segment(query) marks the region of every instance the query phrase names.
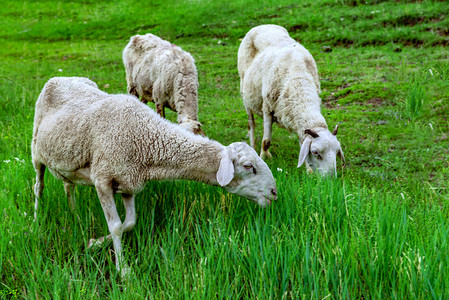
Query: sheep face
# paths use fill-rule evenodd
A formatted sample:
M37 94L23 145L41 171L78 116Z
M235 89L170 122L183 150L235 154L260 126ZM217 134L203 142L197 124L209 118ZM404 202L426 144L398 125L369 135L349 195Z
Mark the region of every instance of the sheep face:
M336 157L339 156L344 161L343 151L339 142L336 137L336 130L332 133L327 130L324 130L317 132L309 130L304 131L307 135L301 147L299 156L298 167L300 167L305 161L312 171L316 171L323 176L337 176L336 167Z
M229 192L242 196L252 201L256 202L259 206L264 207L271 204L277 197L277 191L276 184L270 169L266 164L257 154L254 149L245 143L240 142L231 144L222 151L221 156L222 156L219 169L217 173L217 182Z

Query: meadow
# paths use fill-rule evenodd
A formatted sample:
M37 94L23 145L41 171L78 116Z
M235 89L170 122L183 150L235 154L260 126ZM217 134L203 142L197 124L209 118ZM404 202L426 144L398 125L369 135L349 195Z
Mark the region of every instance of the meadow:
M0 299L68 299L91 298L116 299L279 299L447 299L449 295L449 122L449 22L447 1L319 0L214 1L210 0L96 1L22 1L4 0L0 13L0 216ZM47 172L37 223L33 221L35 171L31 163L31 143L35 101L46 81L53 76L85 76L96 82L107 93L126 93L126 78L121 54L131 35L151 32L189 51L195 59L199 76L199 119L207 136L226 145L236 141L248 141L246 115L239 91L237 52L241 40L252 27L269 23L283 26L312 53L317 63L321 81L322 112L330 128L339 125L338 137L346 158L346 166L338 165L338 177L324 179L296 167L299 150L298 137L277 126L273 126L272 159L267 161L277 182L279 200L266 209L216 187L188 181L148 182L143 192L136 196L137 223L133 231L124 235L124 254L133 271L128 280L122 280L115 268L111 242L95 249L86 247L89 238L107 235L107 226L95 189L79 186L76 191L77 205L75 212L69 210L62 183ZM258 146L262 136L262 119L256 118ZM118 211L123 215L123 205L117 196ZM175 121L176 115L166 110L168 119Z

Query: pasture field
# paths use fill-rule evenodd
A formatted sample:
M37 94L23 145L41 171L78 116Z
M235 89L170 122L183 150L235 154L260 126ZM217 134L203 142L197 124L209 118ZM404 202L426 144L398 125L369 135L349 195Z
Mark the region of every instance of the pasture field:
M210 0L28 1L3 0L0 11L0 294L0 299L185 299L284 299L447 299L449 295L449 50L449 1L323 0L214 1ZM338 166L338 178L323 179L296 168L299 150L298 137L277 126L273 127L272 160L267 161L277 182L279 200L266 210L216 187L185 181L150 182L136 198L137 223L133 231L124 235L124 254L133 271L128 280L121 280L115 269L111 243L95 249L87 249L88 239L107 235L107 226L95 190L87 187L76 188L77 206L73 213L69 210L62 183L47 172L37 223L33 221L33 186L35 179L30 150L35 102L45 82L53 76L85 76L96 82L102 90L112 93L126 93L126 83L121 54L131 35L150 32L181 46L195 57L199 75L199 119L207 136L226 145L235 141L248 141L246 115L240 96L237 66L237 51L240 41L251 27L269 23L282 25L313 54L318 66L322 88L322 111L330 128L340 125L338 134L347 162L345 167ZM258 146L262 135L262 120L256 117ZM123 205L117 196L118 211L123 214ZM175 114L167 112L170 120L175 121Z

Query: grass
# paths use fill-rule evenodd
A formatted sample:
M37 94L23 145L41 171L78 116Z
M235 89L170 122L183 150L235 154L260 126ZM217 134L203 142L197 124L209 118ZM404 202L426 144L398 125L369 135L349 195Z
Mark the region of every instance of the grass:
M408 88L409 90L406 100L406 108L412 118L417 117L421 112L423 108L425 99L425 91L422 84L419 81L419 79L413 78L414 79L410 80Z
M447 118L449 110L448 21L446 17L449 6L445 1L320 0L316 1L155 1L149 2L124 0L113 3L106 1L5 1L0 12L0 57L0 215L0 298L113 298L337 298L423 298L446 299L449 293L448 231L449 127ZM246 200L227 193L219 188L186 181L150 182L136 198L138 219L135 229L124 236L125 257L134 270L129 281L122 281L116 272L111 244L88 250L87 240L107 234L107 226L94 188L77 187L77 207L74 213L69 211L62 185L47 172L38 222L33 222L33 188L35 174L31 162L30 150L35 102L45 82L53 76L86 76L97 82L100 88L110 93L126 93L126 84L121 52L132 34L151 32L182 47L194 56L199 74L199 118L207 135L224 144L246 140L246 115L240 97L236 58L240 40L252 26L274 22L283 26L312 53L317 62L322 84L322 112L329 126L340 125L338 134L347 162L337 179L323 180L295 168L299 151L298 138L277 126L273 127L272 160L268 162L278 184L279 201L267 209L261 209ZM258 143L262 134L261 118L256 118ZM123 216L123 209L119 196L116 202ZM175 113L168 113L168 118L175 121Z

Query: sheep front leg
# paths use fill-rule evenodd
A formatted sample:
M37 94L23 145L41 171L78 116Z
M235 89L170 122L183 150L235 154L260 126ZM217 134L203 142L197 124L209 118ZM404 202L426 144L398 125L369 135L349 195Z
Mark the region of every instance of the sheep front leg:
M123 232L128 232L134 228L136 221L136 217L134 199L134 195L126 194L122 194L122 198L125 206L126 214L125 220L123 224ZM110 233L109 235L102 237L98 239L90 239L88 243L88 248L101 245L104 241L111 239L112 239L112 235Z
M34 188L35 199L34 212L34 219L36 222L37 216L37 212L39 203L39 199L41 198L44 187L44 183L45 165L42 164L37 162L33 161L33 163L36 173L36 182Z
M273 117L271 113L265 112L263 114L263 125L264 127L262 145L260 155L261 158L264 159L269 158L270 160L272 156L270 152L269 153L269 148L271 144L272 126L273 121Z
M107 222L110 235L112 239L115 253L116 261L116 268L120 273L122 278L129 274L129 269L123 259L121 239L123 234L123 226L119 217L114 200L111 184L99 181L95 185L100 202Z
M251 109L247 108L246 109L246 110L248 118L248 129L250 140L250 146L254 149L256 149L255 129L255 122L253 113Z

